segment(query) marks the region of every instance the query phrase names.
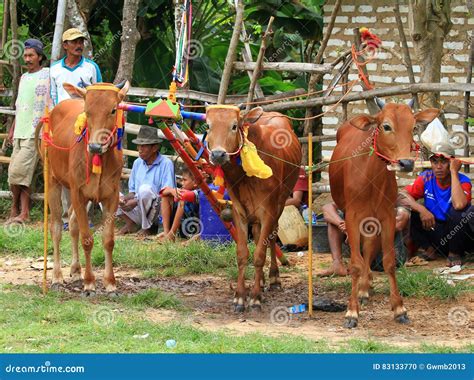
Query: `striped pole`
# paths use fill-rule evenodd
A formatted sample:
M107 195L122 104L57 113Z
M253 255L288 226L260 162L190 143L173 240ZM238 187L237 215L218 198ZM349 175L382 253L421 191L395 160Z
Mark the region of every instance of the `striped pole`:
M313 275L312 270L313 266L312 259L312 197L312 178L313 156L312 137L312 133L308 133L308 165L310 169L308 173L308 313L309 317L313 317Z

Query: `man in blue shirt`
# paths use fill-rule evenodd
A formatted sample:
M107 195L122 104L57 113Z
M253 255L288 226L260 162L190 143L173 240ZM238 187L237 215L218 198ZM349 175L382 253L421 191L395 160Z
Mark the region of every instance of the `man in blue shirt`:
M471 204L471 182L468 177L460 173L461 161L454 157L454 149L447 143L438 143L433 147L430 161L432 169L426 170L419 175L413 184L405 188L409 205L412 209L412 213L410 233L414 243L426 251L420 257L426 260L434 260L439 255L448 257L448 266L461 265L464 252L474 248L474 208ZM420 204L415 201L423 197L424 205Z
M133 232L138 224L141 228L140 234L149 235L151 227L157 219L161 212L164 233L167 234L170 229L170 224L172 205L172 198L168 197L162 198L159 195L160 191L166 187L176 188L174 170L174 166L171 160L159 154L160 144L163 140L157 136L157 129L152 127L142 126L136 139L131 141L137 145L139 156L135 161L133 165L129 180L129 194L120 199L117 215L123 219L126 224L119 232L119 234L125 234Z

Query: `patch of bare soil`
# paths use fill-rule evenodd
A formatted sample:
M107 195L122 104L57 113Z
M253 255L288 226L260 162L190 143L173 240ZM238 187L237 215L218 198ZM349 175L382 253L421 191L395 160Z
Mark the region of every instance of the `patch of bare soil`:
M239 315L233 313L231 302L236 284L221 277L208 275L190 276L175 278L142 278L140 272L121 267L115 269L119 292L123 294L133 294L153 287L174 294L193 312L186 313L157 309L148 309L146 315L149 320L158 322L173 321L180 317L198 328L215 331L224 331L238 335L257 332L270 336L289 335L327 341L332 347L351 338L367 339L408 349L417 347L422 343L459 348L473 343L474 321L472 314L474 307L474 294L465 295L454 301L442 301L430 298L405 298L404 302L411 321L410 325L400 325L394 321L387 295L377 293L370 298L369 303L361 309L358 328L351 330L343 328L345 312L329 312L315 311L311 320L306 313L290 315L283 311L285 307L307 302L308 291L305 276L307 254L300 258L294 253L289 255L292 262L299 269L281 274L283 289L264 292L263 309L261 313L249 311ZM0 262L0 283L41 285L42 271L33 267L42 268L42 263L32 259L2 258ZM314 285L315 293L315 300L327 299L346 304L349 294L343 287L322 291L324 283L328 279L317 279ZM329 264L331 255L319 254L314 256L318 267ZM75 288L68 284L63 288L68 294L80 296L81 289ZM101 283L102 270L97 270L98 294L105 293ZM374 273L374 284L380 283L383 274ZM428 266L443 266L444 262L439 261ZM63 267L65 279L69 269ZM473 268L462 271L464 273L473 272Z

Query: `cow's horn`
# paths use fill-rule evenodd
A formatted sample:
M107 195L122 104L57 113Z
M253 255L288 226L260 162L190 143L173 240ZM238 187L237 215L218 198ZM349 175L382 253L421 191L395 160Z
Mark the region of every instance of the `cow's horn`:
M414 108L415 99L414 97L408 101L407 105L412 109Z
M241 110L245 110L246 106L246 105L245 103L241 103L236 106Z
M123 80L123 81L115 85L117 88L121 89L125 86L126 80Z
M83 79L82 80L82 76L80 79L80 83L83 89L84 88L85 88L89 86L90 84L85 83Z
M374 99L376 103L380 109L383 109L385 105L385 102L377 97L374 97Z

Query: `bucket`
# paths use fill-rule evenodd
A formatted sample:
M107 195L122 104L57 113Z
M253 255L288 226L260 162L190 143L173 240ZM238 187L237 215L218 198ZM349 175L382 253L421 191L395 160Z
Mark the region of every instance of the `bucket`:
M199 195L199 216L202 223L202 231L200 236L202 240L211 241L218 243L225 243L229 242L233 239L230 234L226 228L218 215L214 211L205 195L200 190ZM226 193L225 199L230 199ZM214 190L214 188L211 184L209 187Z
M317 223L312 225L312 247L314 252L319 253L332 253L329 245L328 234L327 230L328 230L326 222L318 221ZM342 246L342 252L343 256L350 256L350 249L347 244L343 243Z

